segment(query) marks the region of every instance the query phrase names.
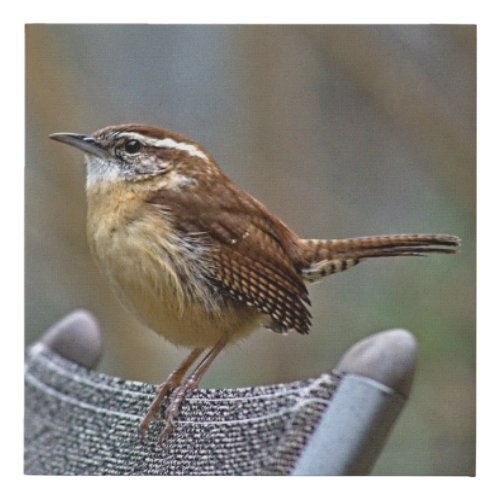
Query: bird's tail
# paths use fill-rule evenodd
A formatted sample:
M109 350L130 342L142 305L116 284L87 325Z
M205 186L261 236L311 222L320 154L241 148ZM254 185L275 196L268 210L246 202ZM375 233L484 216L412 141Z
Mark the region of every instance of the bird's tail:
M331 274L346 270L367 258L376 257L401 256L421 256L432 253L438 253L451 254L456 253L460 244L460 239L455 236L444 234L401 234L397 235L385 235L343 239L327 240L305 239L301 240L301 269L302 275L306 281L313 282Z

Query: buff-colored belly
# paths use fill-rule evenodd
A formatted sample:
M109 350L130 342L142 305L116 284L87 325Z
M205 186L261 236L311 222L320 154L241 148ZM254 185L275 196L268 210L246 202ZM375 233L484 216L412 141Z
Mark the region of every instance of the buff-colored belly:
M154 230L158 227L154 214L147 214L131 224L109 231L109 223L90 226L88 230L89 243L92 253L100 268L108 278L116 294L125 307L149 328L176 345L191 347L211 347L223 336L235 341L249 334L260 325L261 315L254 309L231 300L214 299L206 285L200 279L199 258L189 260L178 241L167 231L168 227L163 223L163 233ZM188 292L187 281L191 286Z
M234 308L230 307L225 308L223 313L217 315L209 314L198 305L194 303L186 305L182 312L169 302L169 298L166 293L163 301L159 301L155 297L140 291L136 292L127 286L127 292L120 288L118 295L122 297L124 305L129 309L151 329L174 344L189 347L207 347L212 346L223 336L229 338L231 342L235 341L251 333L259 325L259 315L247 307Z
M260 315L247 306L234 303L228 304L220 311L207 311L204 306L195 302L188 300L180 306L177 295L172 289L168 279L162 282L161 278L155 277L155 287L151 286L152 282L145 282L144 274L137 275L129 270L125 273L114 273L111 282L117 295L125 307L129 310L148 327L174 344L189 347L207 347L212 346L223 336L229 338L231 342L235 341L249 334L259 325Z

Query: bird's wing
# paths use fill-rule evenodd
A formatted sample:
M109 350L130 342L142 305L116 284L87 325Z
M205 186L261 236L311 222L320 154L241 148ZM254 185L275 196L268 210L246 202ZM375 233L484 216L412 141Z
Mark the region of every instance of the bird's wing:
M202 240L211 247L211 265L208 272L217 287L223 294L257 309L272 318L268 325L273 330L281 332L293 329L303 334L308 333L311 323L311 316L305 304L310 304L307 291L299 270L295 267L287 245L287 238L292 240L296 237L281 221L271 214L254 198L229 183L212 183L204 186L202 191L192 192L166 190L155 193L148 201L168 214L169 220L181 234Z

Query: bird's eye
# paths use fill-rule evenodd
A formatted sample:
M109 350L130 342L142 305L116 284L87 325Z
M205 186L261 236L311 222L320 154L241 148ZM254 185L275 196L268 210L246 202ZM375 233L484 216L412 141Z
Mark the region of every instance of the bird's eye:
M125 151L130 154L132 154L136 153L140 151L142 145L141 144L138 140L133 139L128 141L127 141L124 146Z

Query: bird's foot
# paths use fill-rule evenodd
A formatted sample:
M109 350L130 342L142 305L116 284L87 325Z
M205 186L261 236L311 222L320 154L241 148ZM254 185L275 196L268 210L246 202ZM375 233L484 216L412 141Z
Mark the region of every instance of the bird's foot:
M169 392L180 386L183 378L190 367L199 355L203 352L204 348L194 348L183 362L167 379L163 384L158 387L156 396L149 408L139 427L139 432L143 438L150 424L154 420L158 420L158 414L160 411L162 403L167 396Z
M166 382L160 385L157 390L156 395L152 403L149 407L147 412L140 424L139 429L140 435L144 438L147 430L152 421L155 421L159 419L159 415L162 403L167 396L169 392L175 388L178 384L178 381L172 380L169 378Z
M183 383L174 389L170 398L171 399L164 413L165 425L159 437L159 443L161 444L171 435L175 428L175 422L179 414L187 393L189 390L194 389L198 386L198 380L192 377L190 377Z

